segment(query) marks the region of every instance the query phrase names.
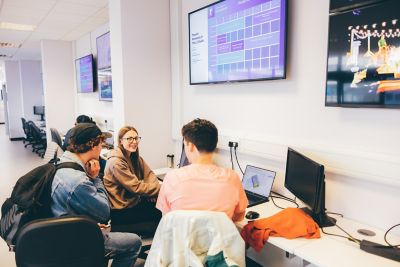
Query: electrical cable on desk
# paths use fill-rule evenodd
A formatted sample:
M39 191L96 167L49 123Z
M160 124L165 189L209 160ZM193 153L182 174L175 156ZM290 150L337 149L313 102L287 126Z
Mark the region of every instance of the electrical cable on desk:
M275 203L274 198L282 199L293 203L296 205L296 208L299 208L299 205L293 200L286 197L276 196L272 196L272 195L270 196L272 201L275 206L281 209L286 209L280 206Z
M290 201L294 201L295 203L295 198L294 200L281 194L271 190L271 194L272 193L282 198L286 199Z
M237 153L237 147L234 147L234 151L237 164L242 174L243 176L244 174L244 173L242 169L238 160Z
M328 235L335 236L347 239L348 240L354 242L358 244L360 243L360 240L352 238L351 237L342 235L336 234L325 232L323 227L321 227L321 231L325 234Z
M330 221L337 227L346 234L348 235L346 236L330 233L325 232L323 227L321 227L321 230L324 234L329 235L345 238L349 240L350 241L354 242L358 244L360 244L361 241L360 240L355 238L349 233L338 225L338 224L331 221L330 218L326 218ZM340 215L339 213L338 215Z
M340 216L342 218L343 218L343 214L334 212L327 212L329 211L325 212L328 214L332 214Z
M273 203L277 208L282 209L286 209L276 204L274 200L275 197L273 196L271 196L271 199Z
M234 165L232 151L232 147L230 147L230 151L231 165L232 170L234 170Z
M384 239L387 244L392 247L399 247L400 245L400 244L396 245L394 245L390 244L387 240L387 235L389 232L389 231L398 226L400 226L400 224L397 224L391 227L386 231L384 235Z

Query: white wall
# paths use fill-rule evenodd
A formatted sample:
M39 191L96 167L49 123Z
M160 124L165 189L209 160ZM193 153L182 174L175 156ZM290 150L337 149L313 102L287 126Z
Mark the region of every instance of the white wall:
M166 155L172 153L171 126L171 71L170 48L169 1L146 1L112 0L109 5L110 13L111 53L113 79L114 125L116 131L125 124L135 126L142 137L140 148L141 154L152 168L165 167L166 163Z
M92 93L83 93L77 94L77 111L76 116L83 114L87 115L93 118L100 127L104 129L105 127L105 120L107 120L107 128L112 130L113 124L113 102L105 101L99 101L99 94L98 90ZM75 59L91 54L97 59L96 38L99 36L109 31L109 27L108 23L83 36L75 41ZM76 89L76 82L74 82L75 87Z
M0 95L0 124L4 124L5 122L5 106L4 104L5 92L2 92L2 98ZM3 86L5 83L4 64L4 62L2 61L0 61L0 90L2 90Z
M36 61L30 60L28 61L20 61L20 65L21 85L23 97L23 113L26 120L39 120L41 116L33 114L33 106L43 106L44 104L43 85L42 80L41 61Z
M5 72L5 76L7 96L7 105L6 103L8 117L7 124L8 131L10 139L20 138L25 137L22 126L21 117L23 117L23 111L22 100L23 98L21 85L19 61L4 61Z
M326 205L329 211L342 212L347 217L378 227L386 229L400 221L400 214L397 210L400 204L400 138L399 110L385 109L353 109L325 107L324 100L327 52L329 0L317 0L301 1L289 0L289 17L287 78L283 80L211 85L189 86L188 33L187 13L213 2L202 0L171 0L171 21L173 100L173 131L175 140L180 140L178 129L185 123L197 117L209 119L216 124L220 132L219 148L223 148L217 160L229 167L227 148L227 140L239 140L239 158L244 167L247 162L278 171L278 176L273 189L291 195L283 186L287 146L290 146L326 165L327 187ZM177 141L176 151L180 151L180 143Z
M46 124L47 130L50 128L54 128L64 133L74 125L75 119L76 106L75 102L76 92L74 84L73 46L71 42L63 41L42 40L41 43L42 67L43 73L44 97L45 101ZM47 131L49 137L49 131Z

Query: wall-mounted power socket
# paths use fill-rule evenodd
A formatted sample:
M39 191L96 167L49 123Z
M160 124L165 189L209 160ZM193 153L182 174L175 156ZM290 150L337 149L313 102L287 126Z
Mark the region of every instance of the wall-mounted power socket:
M229 141L228 144L229 147L237 148L238 146L238 142Z

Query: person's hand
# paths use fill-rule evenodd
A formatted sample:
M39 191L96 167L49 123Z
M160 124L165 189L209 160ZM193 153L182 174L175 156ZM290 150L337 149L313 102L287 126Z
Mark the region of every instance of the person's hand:
M98 225L102 232L110 232L111 228L111 224L109 223L110 224L106 224L98 223Z
M94 179L98 177L100 169L100 165L98 160L97 159L93 159L86 162L85 166L86 172L89 178Z

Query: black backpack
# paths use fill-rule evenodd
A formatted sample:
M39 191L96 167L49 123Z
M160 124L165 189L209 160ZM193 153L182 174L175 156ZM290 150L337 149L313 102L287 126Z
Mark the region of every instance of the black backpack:
M79 164L72 162L58 163L49 162L32 170L20 178L18 180L14 187L10 198L6 199L1 208L0 231L0 235L7 243L11 251L14 250L15 242L18 231L21 227L32 220L53 217L51 210L51 192L52 184L56 171L62 168L72 168L72 169L84 171L84 170Z

